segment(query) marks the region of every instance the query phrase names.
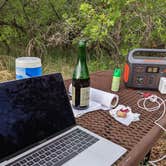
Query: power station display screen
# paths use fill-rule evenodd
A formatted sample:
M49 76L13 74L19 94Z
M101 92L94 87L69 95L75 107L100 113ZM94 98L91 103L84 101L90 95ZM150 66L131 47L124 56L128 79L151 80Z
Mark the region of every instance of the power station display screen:
M146 72L149 73L159 73L159 67L153 67L149 66L146 68Z
M160 52L154 51L156 52L152 51L145 51L141 50L143 51L138 51L134 52L133 57L134 55L134 58L138 57L140 59L141 56L142 58L145 57L152 58L154 57L157 58L155 57L159 58L163 57L164 59L166 56L166 52L164 51L165 52Z

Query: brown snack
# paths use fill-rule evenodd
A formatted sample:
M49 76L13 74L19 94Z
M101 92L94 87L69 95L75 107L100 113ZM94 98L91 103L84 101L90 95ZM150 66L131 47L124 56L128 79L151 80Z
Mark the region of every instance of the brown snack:
M122 118L126 118L127 114L126 112L123 112L119 110L118 112L117 110L117 116Z

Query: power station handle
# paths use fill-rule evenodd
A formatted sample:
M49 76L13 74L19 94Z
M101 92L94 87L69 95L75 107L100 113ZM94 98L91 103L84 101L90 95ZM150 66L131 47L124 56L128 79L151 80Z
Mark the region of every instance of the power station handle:
M128 55L128 60L129 58L130 62L134 59L134 53L139 52L152 52L157 53L155 52L160 53L166 53L166 49L150 49L142 48L138 48L136 49L132 49L134 50L130 51Z

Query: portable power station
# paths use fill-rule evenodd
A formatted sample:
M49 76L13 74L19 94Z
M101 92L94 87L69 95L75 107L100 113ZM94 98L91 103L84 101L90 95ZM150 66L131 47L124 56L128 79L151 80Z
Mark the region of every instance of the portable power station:
M124 73L123 77L125 85L128 87L142 89L150 89L157 90L159 85L160 77L166 77L166 49L147 49L140 48L130 51L127 57L127 62L125 65L124 69Z

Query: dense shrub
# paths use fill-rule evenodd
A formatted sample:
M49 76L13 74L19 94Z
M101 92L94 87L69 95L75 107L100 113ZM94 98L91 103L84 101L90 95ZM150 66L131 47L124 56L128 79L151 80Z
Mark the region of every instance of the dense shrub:
M0 36L1 52L11 52L15 51L20 52L25 55L37 55L39 56L46 55L48 49L58 47L64 47L62 48L70 47L82 38L86 39L88 42L88 47L91 54L97 56L110 55L117 63L122 54L124 57L130 49L138 47L164 48L166 41L166 20L165 16L166 10L166 1L160 0L117 0L119 1L111 0L85 0L87 1L79 0L23 0L3 0L0 4Z

